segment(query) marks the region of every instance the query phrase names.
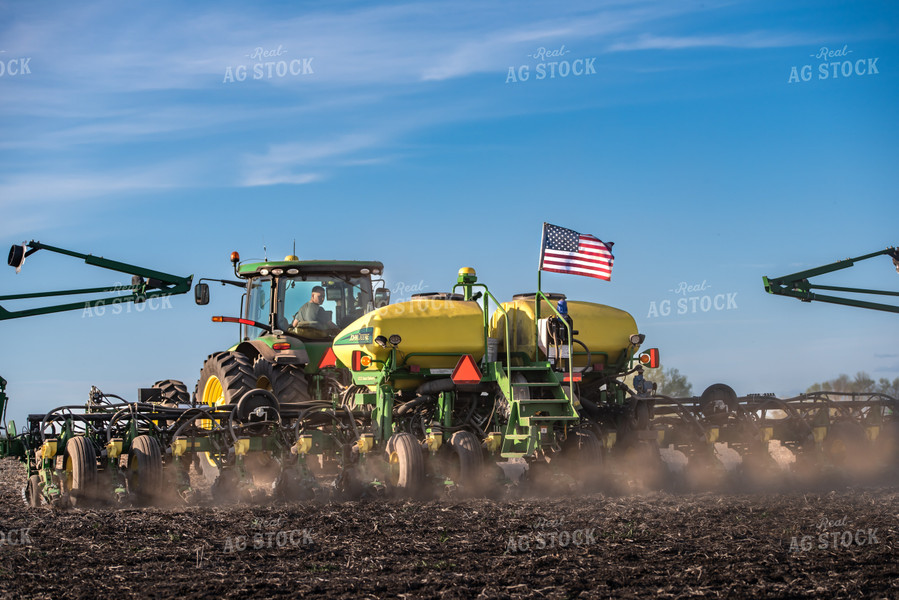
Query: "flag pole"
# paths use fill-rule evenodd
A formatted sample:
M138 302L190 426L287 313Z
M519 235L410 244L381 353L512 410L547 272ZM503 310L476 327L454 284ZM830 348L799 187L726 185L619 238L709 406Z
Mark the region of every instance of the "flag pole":
M540 318L540 303L542 291L542 266L546 244L546 238L547 224L545 221L543 224L540 253L540 259L538 263L537 292L535 296L535 349L534 360L537 361L539 355L538 351L539 327L538 322Z

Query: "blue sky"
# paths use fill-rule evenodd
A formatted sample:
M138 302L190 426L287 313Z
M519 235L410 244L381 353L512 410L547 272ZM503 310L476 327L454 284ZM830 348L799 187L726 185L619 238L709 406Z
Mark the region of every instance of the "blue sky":
M0 2L0 62L27 65L30 72L0 75L0 240L9 245L30 239L184 275L228 277L232 249L246 258L289 254L294 241L302 258L381 259L393 288L449 289L460 266L473 266L499 298L534 289L541 224L546 221L616 242L612 282L546 273L543 288L629 310L668 366L679 368L699 390L721 380L741 393L770 392L787 395L843 372L868 371L873 377L899 377L899 320L892 314L766 296L760 277L780 275L899 244L897 193L899 186L899 6L889 2L643 2L423 2L392 3L230 2ZM229 288L213 288L213 304L197 308L189 296L171 298L171 307L92 316L76 312L1 322L0 374L9 381L12 418L85 399L90 385L133 399L136 388L163 378L184 379L192 389L205 356L232 343L236 330L209 322L211 314L236 314L239 296ZM47 252L30 257L22 273L0 272L0 294L118 283L123 279ZM825 278L832 282L899 291L899 276L885 257ZM686 296L731 296L724 309L676 314L680 282L706 289ZM578 61L584 74L538 78L538 63ZM852 75L832 77L820 80L820 64L849 61ZM791 70L806 65L811 79L789 83ZM666 299L673 304L669 316L651 314ZM530 75L525 82L508 78L524 66ZM823 47L846 56L817 58Z

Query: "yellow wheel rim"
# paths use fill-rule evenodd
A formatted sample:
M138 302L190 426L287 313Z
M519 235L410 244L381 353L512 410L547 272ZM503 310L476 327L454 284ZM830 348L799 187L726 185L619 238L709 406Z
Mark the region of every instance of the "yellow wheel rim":
M217 406L224 404L224 389L219 378L213 375L208 378L204 386L200 402L202 405ZM213 422L209 419L203 419L198 422L200 427L207 430L213 428ZM208 452L204 452L200 454L212 466L218 466Z
M71 492L73 484L73 462L71 457L67 457L65 467L65 472L66 490Z
M391 485L397 485L399 478L399 457L397 451L392 451L394 452L389 453L388 464L389 462L388 471Z
M221 381L215 376L210 376L207 380L204 386L200 401L201 405L218 406L224 403L224 390ZM204 429L212 429L213 425L211 420L207 419L203 419L199 421L200 427Z

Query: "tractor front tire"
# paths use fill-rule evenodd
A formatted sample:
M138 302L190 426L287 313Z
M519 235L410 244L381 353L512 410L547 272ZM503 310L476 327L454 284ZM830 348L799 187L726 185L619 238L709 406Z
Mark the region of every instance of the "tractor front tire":
M167 379L155 382L152 387L156 389L160 389L163 399L163 404L173 406L186 405L190 405L190 394L185 384L178 380Z

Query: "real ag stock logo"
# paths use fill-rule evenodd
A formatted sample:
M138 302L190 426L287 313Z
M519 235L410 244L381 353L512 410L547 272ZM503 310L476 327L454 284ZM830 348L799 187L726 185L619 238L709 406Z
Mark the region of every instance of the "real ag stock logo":
M736 301L737 292L714 293L710 291L712 287L705 279L701 284L682 281L668 291L676 297L673 301L669 299L664 299L658 302L654 301L650 302L647 318L667 317L673 314L680 315L702 313L713 311L736 310L738 307Z
M577 77L596 74L595 65L596 57L569 59L564 57L572 52L563 45L557 49L548 49L540 46L534 53L527 56L537 62L533 65L534 80L564 78L571 76ZM525 64L517 67L509 66L505 84L528 81L531 76L531 64Z
M10 58L6 56L6 51L0 50L0 78L5 77L10 77L27 75L31 75L30 64L31 57L16 57Z
M825 46L808 56L819 61L815 70L811 64L791 67L788 83L808 82L815 78L819 80L845 78L879 74L877 63L879 57L871 58L861 58L849 57L855 51L849 50L847 44L841 48L833 49Z
M243 64L235 66L228 66L225 72L223 83L244 82L248 77L255 80L281 78L288 76L302 76L314 74L312 63L314 57L302 58L296 58L288 60L286 56L282 59L286 52L282 44L275 49L267 50L261 46L256 48L250 53L244 56L255 62L250 65Z

